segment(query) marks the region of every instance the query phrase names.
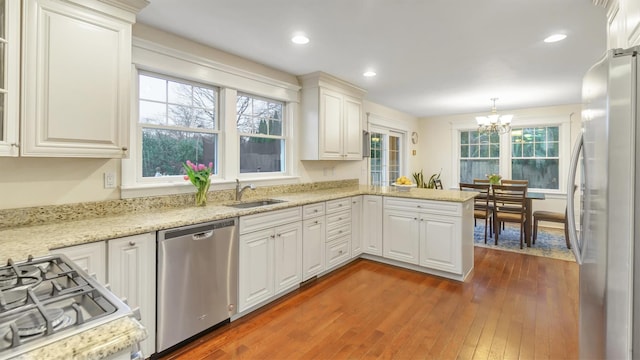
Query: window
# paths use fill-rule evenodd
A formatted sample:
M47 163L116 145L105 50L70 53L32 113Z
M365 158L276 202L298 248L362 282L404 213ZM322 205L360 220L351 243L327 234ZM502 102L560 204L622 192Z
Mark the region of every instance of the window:
M500 137L498 133L481 133L477 131L460 131L460 159L459 157L460 182L467 183L472 183L474 178L486 178L486 174L496 174L500 173L499 163L500 153Z
M149 178L165 176L181 176L185 173L182 164L188 160L197 163L214 164L213 174L217 174L219 166L218 155L218 141L219 129L217 116L218 90L210 86L173 79L150 73L140 73L138 77L139 83L139 117L138 128L142 143L141 156L141 173L143 178Z
M370 168L371 184L381 186L391 185L401 174L401 166L402 162L401 155L401 146L403 135L389 131L379 130L373 130L371 133L371 147Z
M280 172L284 172L285 158L285 141L283 125L284 103L279 101L262 98L242 93L238 93L236 105L236 121L239 138L240 173Z
M559 126L550 126L546 127L524 128L514 128L511 132L511 179L525 179L529 181L529 187L541 189L560 189L559 178Z

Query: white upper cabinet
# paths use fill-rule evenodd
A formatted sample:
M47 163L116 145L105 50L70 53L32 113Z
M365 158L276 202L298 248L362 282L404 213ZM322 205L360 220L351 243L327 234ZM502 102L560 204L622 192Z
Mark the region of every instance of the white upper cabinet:
M127 157L131 82L131 28L135 20L135 13L147 4L147 0L115 0L107 1L85 0L25 0L23 4L22 49L22 81L21 156L66 157L118 158Z
M18 156L19 102L20 36L20 5L19 1L11 0L0 0L0 156Z
M611 49L616 48L626 48L640 45L640 1L636 0L593 0L594 4L606 7L607 11L608 24L607 31L607 48Z
M317 72L300 77L302 84L302 120L300 136L301 140L299 144L301 160L362 160L362 139L363 99L365 91L341 80L321 72Z

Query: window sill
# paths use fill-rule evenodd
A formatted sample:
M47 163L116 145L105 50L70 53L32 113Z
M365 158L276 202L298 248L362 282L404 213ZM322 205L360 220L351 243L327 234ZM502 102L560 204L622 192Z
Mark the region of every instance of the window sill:
M160 196L193 193L195 188L189 181L184 182L143 184L138 184L130 186L121 186L121 199L145 197L152 196ZM300 182L299 176L273 176L275 177L251 178L240 179L241 183L252 183L257 186L269 186L291 184L296 184ZM234 189L236 185L235 179L231 180L211 180L210 191Z

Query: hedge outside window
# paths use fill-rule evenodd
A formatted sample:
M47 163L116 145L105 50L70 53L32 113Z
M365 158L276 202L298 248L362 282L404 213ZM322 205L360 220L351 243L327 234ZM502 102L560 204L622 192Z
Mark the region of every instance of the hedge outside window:
M472 183L474 178L480 178L485 179L488 174L496 174L500 173L499 168L500 146L500 137L498 133L492 132L491 133L474 131L460 131L460 157L459 161L460 171L460 182L467 183Z
M511 179L525 179L529 181L529 187L539 189L559 189L559 126L547 126L549 127L521 128L513 128L511 132Z
M216 174L219 166L218 155L218 135L219 131L217 115L218 92L216 88L148 73L139 73L139 121L138 127L142 140L142 177L180 176L184 174L183 163L189 160L195 163L214 163L212 174Z
M238 93L236 105L237 127L239 138L240 173L284 172L285 158L285 144L284 129L285 121L283 117L284 111L284 103L279 101L259 97L242 93Z

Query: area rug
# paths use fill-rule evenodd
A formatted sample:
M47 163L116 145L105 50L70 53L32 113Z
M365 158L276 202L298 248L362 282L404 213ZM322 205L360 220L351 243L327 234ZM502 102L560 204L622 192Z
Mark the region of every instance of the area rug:
M529 248L524 243L524 248L520 250L519 233L519 227L507 224L499 237L499 245L494 245L495 239L487 234L487 244L484 243L484 225L478 222L474 229L474 245L476 246L496 249L552 258L569 261L576 261L572 251L566 247L566 243L564 237L564 232L562 229L544 228L539 228L536 243Z

